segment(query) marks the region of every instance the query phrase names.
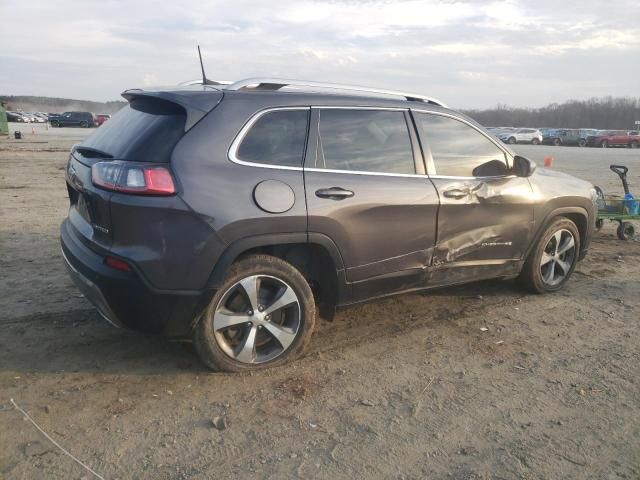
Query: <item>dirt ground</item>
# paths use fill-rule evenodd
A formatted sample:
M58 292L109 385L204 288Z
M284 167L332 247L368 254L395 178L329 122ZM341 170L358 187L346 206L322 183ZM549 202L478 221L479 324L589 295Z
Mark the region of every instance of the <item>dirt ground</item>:
M333 323L320 322L308 356L288 366L251 375L211 374L199 364L190 345L118 330L105 323L68 280L60 255L57 230L69 207L63 177L69 147L87 132L63 129L26 136L25 140L0 139L0 479L90 479L92 475L55 447L9 403L12 397L51 437L106 479L311 478L342 479L640 479L640 340L640 241L620 242L610 224L595 236L591 252L562 292L545 296L526 295L512 282L488 282L422 294L402 296L342 312ZM586 178L613 190L621 187L608 169L609 163L626 163L632 170L631 183L640 194L640 155L635 151L522 146L517 150L541 163L545 155L555 156L555 167Z

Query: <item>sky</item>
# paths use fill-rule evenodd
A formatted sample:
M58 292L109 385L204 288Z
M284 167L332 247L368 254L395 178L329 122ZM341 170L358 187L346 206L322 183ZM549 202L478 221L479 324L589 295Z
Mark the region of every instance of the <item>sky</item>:
M536 107L567 100L607 96L640 96L640 2L636 0L546 0L462 1L450 0L364 1L313 1L181 0L177 1L65 0L0 0L0 94L51 96L99 101L116 100L124 89L175 84L200 77L196 46L200 43L209 79L235 80L254 76L281 77L363 85L426 94L458 108L486 108L501 105Z

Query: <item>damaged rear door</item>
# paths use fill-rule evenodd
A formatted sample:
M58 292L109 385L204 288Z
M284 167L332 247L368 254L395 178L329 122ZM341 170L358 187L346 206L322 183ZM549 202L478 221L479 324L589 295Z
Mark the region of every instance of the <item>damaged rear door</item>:
M437 241L431 264L430 284L450 284L517 273L531 235L533 220L533 194L528 179L513 175L509 166L510 155L479 129L463 119L440 113L413 111L427 165L427 171L440 197L440 204L437 223Z

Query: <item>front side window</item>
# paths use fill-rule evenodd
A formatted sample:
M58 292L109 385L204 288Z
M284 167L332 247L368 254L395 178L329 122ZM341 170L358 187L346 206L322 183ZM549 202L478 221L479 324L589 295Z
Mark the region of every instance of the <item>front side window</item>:
M238 159L249 162L272 165L301 167L303 159L308 127L309 113L308 108L298 110L280 110L268 112L259 117L250 128L242 140L237 150L236 155Z
M350 171L401 174L415 174L415 166L409 133L404 113L400 111L381 111L375 110L325 109L320 111L318 157L317 166L321 168Z
M507 168L504 152L485 136L470 126L458 120L445 116L417 112L415 116L426 153L430 151L433 161L432 174L442 176L468 177L495 176L507 174Z

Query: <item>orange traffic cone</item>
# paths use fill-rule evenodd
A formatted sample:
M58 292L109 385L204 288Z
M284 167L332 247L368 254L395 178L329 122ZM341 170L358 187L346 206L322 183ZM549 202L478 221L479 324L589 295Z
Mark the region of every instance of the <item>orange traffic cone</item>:
M544 166L548 168L551 168L553 165L554 158L552 156L548 156L544 158Z

